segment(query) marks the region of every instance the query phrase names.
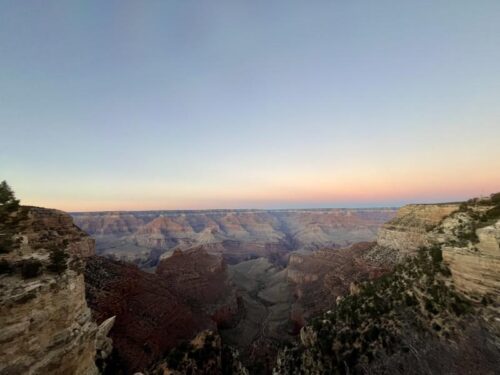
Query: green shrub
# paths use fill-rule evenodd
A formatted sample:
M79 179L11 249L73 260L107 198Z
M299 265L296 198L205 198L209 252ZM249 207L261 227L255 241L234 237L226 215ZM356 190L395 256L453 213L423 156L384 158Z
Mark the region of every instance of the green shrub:
M67 267L68 268L67 264L67 260L69 256L64 250L57 248L55 248L50 251L50 263L47 268L50 271L59 274L59 275L66 271Z
M37 260L32 258L27 260L22 261L21 266L21 274L24 279L27 279L36 277L40 275L41 273L42 266L41 262Z

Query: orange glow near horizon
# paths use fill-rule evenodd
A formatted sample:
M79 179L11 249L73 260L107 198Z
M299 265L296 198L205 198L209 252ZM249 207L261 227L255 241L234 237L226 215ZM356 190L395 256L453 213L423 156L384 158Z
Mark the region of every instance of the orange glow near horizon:
M48 7L17 0L0 12L1 79L0 90L0 179L9 183L23 204L77 211L245 208L369 207L462 200L500 190L500 47L500 0L478 5L472 1L446 2L391 2L355 1L290 2L204 2L201 8L189 2L134 2L128 12L119 7L90 1L83 12L78 6Z
M161 188L132 191L123 191L113 197L105 193L100 197L81 199L77 196L57 197L49 197L37 196L25 199L20 195L23 204L54 208L72 212L97 211L158 210L211 209L264 208L351 207L396 206L408 203L418 203L460 200L489 194L500 191L500 178L495 181L488 181L487 176L470 181L458 181L461 179L449 177L445 183L443 176L438 176L433 179L400 180L359 180L344 183L319 179L318 184L274 185L268 183L259 187L245 187L226 189L207 188L204 192L201 187L189 192Z

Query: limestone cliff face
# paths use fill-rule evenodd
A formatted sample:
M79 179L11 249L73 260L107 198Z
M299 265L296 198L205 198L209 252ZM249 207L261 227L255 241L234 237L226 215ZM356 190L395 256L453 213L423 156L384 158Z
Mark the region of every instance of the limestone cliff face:
M3 269L0 278L0 374L67 374L88 375L99 373L95 364L96 347L95 342L97 328L85 300L85 288L81 257L93 254L93 241L74 225L70 216L60 211L26 207L27 217L19 228L18 237L22 240L19 248L0 255ZM62 266L58 270L51 268L50 252L56 249L62 250L70 257L61 261L70 267Z
M415 374L427 373L480 374L497 373L500 365L500 194L494 194L490 198L474 199L461 204L415 205L406 206L399 211L396 218L382 227L376 245L361 257L380 265L385 264L393 269L382 277L349 288L351 293L337 300L336 304L301 330L301 343L295 347L284 349L279 354L274 374L374 373ZM290 260L295 271L290 276L297 285L315 285L311 292L321 289L310 270L324 265L324 260L315 267L310 263L313 257L293 256ZM341 285L338 279L329 286ZM341 267L333 276L342 275Z
M464 293L481 297L487 294L495 297L500 296L500 222L493 216L488 214L489 210L494 210L497 204L494 198L488 199L474 199L462 204L410 205L401 208L394 219L381 227L377 240L377 246L370 255L381 254L386 257L403 258L409 255L413 255L420 248L425 247L438 246L442 248L444 260L450 269L455 286Z
M477 219L484 216L493 206L482 205L478 206L468 202L467 208L447 218L443 223L440 231L434 234L438 242L442 242L443 256L444 260L451 270L453 281L457 289L470 296L481 298L485 297L500 301L500 220L495 219L483 227L477 226L485 223Z
M459 204L438 204L434 205L431 204L427 205L408 205L400 209L397 213L396 217L383 225L379 231L377 238L377 244L382 247L398 251L402 255L410 255L415 253L418 249L429 245L430 241L428 233L442 221L447 216L459 209Z

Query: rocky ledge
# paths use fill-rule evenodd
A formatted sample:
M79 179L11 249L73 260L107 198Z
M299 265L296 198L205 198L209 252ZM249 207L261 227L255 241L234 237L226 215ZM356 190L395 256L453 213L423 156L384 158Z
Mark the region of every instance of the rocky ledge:
M31 207L20 207L17 211L9 214L10 218L19 216L15 227L8 228L8 233L14 233L12 242L16 245L3 250L0 259L1 270L0 279L0 327L0 374L70 374L83 375L98 374L95 362L97 340L100 345L106 344L109 351L110 343L105 337L106 330L100 329L92 319L90 310L86 303L83 270L84 257L92 255L94 248L94 241L75 226L70 216L60 211ZM99 347L102 356L106 356L105 347ZM8 220L1 224L4 232L6 228Z

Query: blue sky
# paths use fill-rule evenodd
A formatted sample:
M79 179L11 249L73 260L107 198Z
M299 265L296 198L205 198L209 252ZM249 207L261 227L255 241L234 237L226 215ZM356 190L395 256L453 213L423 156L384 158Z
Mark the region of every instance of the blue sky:
M499 1L421 1L148 1L0 1L0 177L8 180L25 203L75 210L179 208L366 206L459 199L500 190L500 5Z

